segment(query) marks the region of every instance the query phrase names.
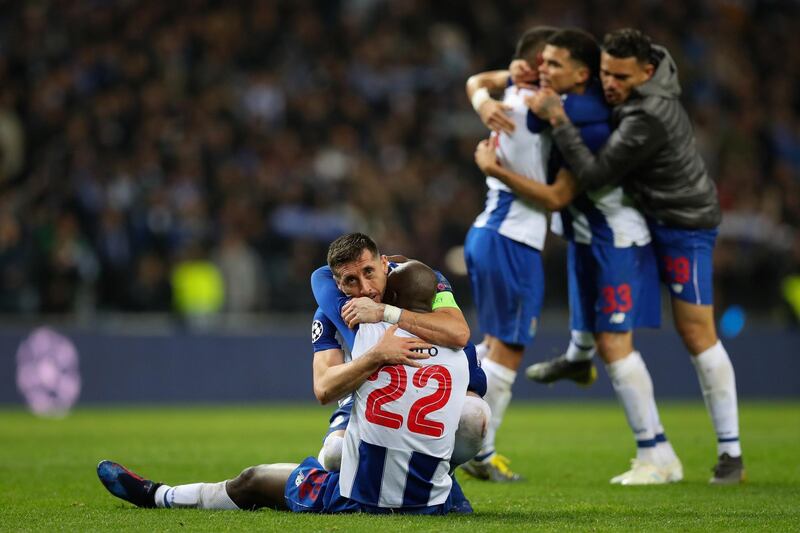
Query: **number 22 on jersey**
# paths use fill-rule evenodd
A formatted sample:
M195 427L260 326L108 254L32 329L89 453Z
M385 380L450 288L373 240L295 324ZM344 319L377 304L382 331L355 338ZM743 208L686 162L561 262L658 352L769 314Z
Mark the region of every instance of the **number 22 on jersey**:
M430 394L420 398L413 403L408 413L407 427L410 432L433 437L441 437L444 432L444 424L427 418L428 415L444 407L450 398L452 386L452 377L446 366L430 365L413 371L412 384L416 387L425 387L431 379L438 381L438 387ZM406 392L408 384L408 367L400 365L381 367L369 377L368 381L376 381L381 372L387 373L391 380L387 385L371 392L367 397L365 413L366 420L374 424L394 429L402 428L404 417L400 414L384 409L385 405L400 399Z

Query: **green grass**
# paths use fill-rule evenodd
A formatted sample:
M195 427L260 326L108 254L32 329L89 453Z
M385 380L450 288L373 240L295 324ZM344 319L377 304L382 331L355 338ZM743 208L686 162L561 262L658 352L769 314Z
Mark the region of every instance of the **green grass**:
M513 485L493 485L462 478L462 487L477 511L470 516L426 517L347 515L299 515L283 512L212 512L192 510L139 510L107 494L95 477L94 467L101 458L115 459L155 479L175 483L221 480L235 476L243 467L258 463L296 461L317 452L329 409L305 406L213 407L209 408L83 409L63 420L40 420L18 410L0 410L0 531L32 530L101 531L391 531L527 531L531 530L618 531L800 531L800 403L744 403L741 407L741 424L749 482L743 486L713 487L706 484L715 458L715 443L705 409L698 403L664 403L661 414L669 435L684 464L686 478L682 483L658 487L610 487L608 479L626 469L634 445L619 407L612 403L512 405L497 444L528 481Z

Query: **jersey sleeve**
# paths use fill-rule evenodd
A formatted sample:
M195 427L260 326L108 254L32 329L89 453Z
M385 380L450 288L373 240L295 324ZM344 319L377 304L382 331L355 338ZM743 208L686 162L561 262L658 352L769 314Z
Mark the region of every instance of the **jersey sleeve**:
M311 280L312 291L318 306L323 313L339 332L343 340L348 347L352 349L355 336L355 331L348 328L341 316L341 309L348 299L338 288L333 277L332 272L328 266L323 266L312 273Z
M435 310L439 308L459 308L455 300L452 290L452 286L445 276L438 271L434 270L437 282L436 294L433 301L432 310Z
M332 349L340 349L342 348L335 336L336 332L336 328L332 321L328 318L319 307L315 312L311 330L311 339L314 353L321 351Z
M608 122L611 117L611 113L610 109L604 100L603 94L595 87L583 94L567 94L563 100L564 110L571 122L577 126L602 122Z
M475 393L482 397L486 394L487 388L487 378L478 361L476 351L474 344L471 342L463 349L468 361L469 373L469 382L467 390Z

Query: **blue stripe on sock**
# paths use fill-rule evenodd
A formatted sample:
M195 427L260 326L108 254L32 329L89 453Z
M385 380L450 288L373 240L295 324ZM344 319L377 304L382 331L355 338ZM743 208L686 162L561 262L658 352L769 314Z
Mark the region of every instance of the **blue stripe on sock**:
M491 450L491 451L484 454L476 455L473 460L480 462L485 460L495 453L495 450Z
M738 437L722 438L718 438L718 443L722 443L735 442L739 441L739 437L737 436Z
M656 435L655 438L656 443L661 443L669 441L664 433L660 433Z
M637 447L640 448L644 448L655 447L656 445L656 440L655 438L653 439L641 440L637 440Z
M174 487L173 487L164 492L163 501L165 508L171 508L171 504L168 501L168 495L174 492Z

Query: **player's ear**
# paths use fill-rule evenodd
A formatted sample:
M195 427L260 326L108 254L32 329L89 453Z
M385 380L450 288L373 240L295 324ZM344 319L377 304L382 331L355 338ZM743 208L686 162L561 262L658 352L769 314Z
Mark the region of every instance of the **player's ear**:
M387 256L382 254L381 257L381 263L384 274L388 274L389 268L389 262Z
M580 83L587 83L590 77L590 73L588 68L584 66L581 66L577 71L579 82Z

